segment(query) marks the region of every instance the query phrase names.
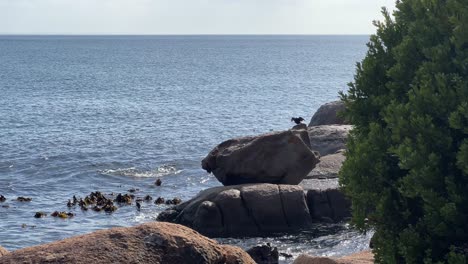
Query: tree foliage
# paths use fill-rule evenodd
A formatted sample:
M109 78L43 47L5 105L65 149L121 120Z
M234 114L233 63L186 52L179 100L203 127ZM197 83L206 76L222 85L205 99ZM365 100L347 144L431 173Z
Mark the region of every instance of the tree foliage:
M466 263L468 259L468 0L403 0L397 2L393 17L383 8L384 21L374 23L377 28L376 34L371 36L366 57L357 67L354 82L349 84L349 90L341 96L346 105L345 117L354 125L348 143L347 158L340 173L340 184L352 200L353 221L360 229L375 228L374 251L377 263Z

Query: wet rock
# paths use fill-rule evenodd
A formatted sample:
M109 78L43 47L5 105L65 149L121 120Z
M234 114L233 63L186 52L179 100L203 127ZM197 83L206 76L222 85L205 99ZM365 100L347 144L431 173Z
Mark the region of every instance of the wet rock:
M345 150L340 150L336 153L320 157L320 161L312 171L307 175L306 179L313 179L311 178L319 179L338 178L338 174L342 166L342 165L346 158L344 155Z
M156 187L157 186L161 186L162 184L162 183L161 179L157 179L155 182Z
M50 215L53 217L58 217L64 219L74 217L74 214L70 212L63 212L55 211Z
M2 205L2 208L10 208L10 206L8 205Z
M286 253L281 252L278 254L286 259L289 259L293 257L293 255Z
M2 195L0 195L0 202L5 202L6 200L6 198Z
M311 179L309 180L304 180L301 184L306 192L307 196L307 202L310 213L314 221L319 222L337 222L345 220L351 216L351 203L342 192L338 188L338 179L327 180Z
M147 195L144 197L144 201L148 202L152 200L153 198L149 195Z
M279 255L278 251L276 247L273 248L268 242L266 245L262 245L253 247L249 249L246 251L252 258L258 264L278 264L279 262Z
M235 236L253 236L276 233L297 231L311 227L312 221L307 205L303 189L299 186L291 185L257 184L241 185L211 188L203 191L193 199L168 209L157 217L158 221L168 221L182 224L193 228L203 234L218 237Z
M346 148L346 144L347 138L352 126L348 125L325 125L321 126L317 126L309 127L308 130L309 137L312 150L320 152L320 156L324 156L334 154L338 151Z
M47 216L47 214L43 212L36 212L34 216L36 218L42 218Z
M119 193L116 197L115 201L118 203L123 204L131 204L133 199L131 195L127 194L122 195L122 194Z
M32 201L32 198L26 197L19 197L18 196L17 201L22 202L28 202Z
M137 192L138 191L140 190L138 189L132 188L128 190L128 192L133 193Z
M310 121L309 126L330 125L334 124L339 125L343 125L348 124L343 118L338 116L337 114L345 110L345 104L341 101L334 101L325 104L319 107L319 108L313 116Z
M161 197L158 197L155 201L154 203L158 205L160 204L164 204L165 203L165 199Z
M181 203L182 202L180 198L176 197L171 200L166 200L165 204L166 203L168 205L177 205Z
M137 210L140 210L141 209L141 205L137 200L136 204Z
M68 263L83 264L98 263L102 264L121 263L139 263L143 264L158 263L214 263L237 264L255 264L254 260L246 253L239 248L227 245L220 245L216 241L209 239L190 229L182 226L166 223L154 223L154 222L127 228L116 228L98 231L89 234L73 237L47 244L17 250L2 257L0 262L5 264L16 263Z
M4 248L0 246L0 257L1 257L9 253L9 251Z
M212 172L223 185L231 185L251 183L296 184L300 183L319 161L318 158L311 149L310 141L306 129L295 129L281 132L275 132L258 136L237 138L226 141L220 144L211 151L202 161L202 166L208 173Z

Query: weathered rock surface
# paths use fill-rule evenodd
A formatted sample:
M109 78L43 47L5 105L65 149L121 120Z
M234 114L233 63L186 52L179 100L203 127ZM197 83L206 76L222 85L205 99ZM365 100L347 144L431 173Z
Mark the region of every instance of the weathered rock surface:
M364 251L358 253L347 256L340 258L315 257L308 255L300 255L292 264L374 264L374 256L371 251Z
M7 254L10 252L4 248L0 246L0 257L2 257L2 256Z
M307 204L313 221L322 222L338 222L351 217L351 210L350 212L351 203L338 188L338 179L321 180L319 179L309 179L304 181L299 185L303 187L307 195Z
M308 128L308 132L310 140L310 143L312 150L320 152L320 156L324 156L328 155L333 154L342 149L346 149L346 142L349 132L353 127L349 125L325 125L321 126L313 126Z
M337 113L342 111L345 110L345 106L343 102L341 101L334 101L325 104L319 107L319 108L313 116L310 121L309 126L330 125L334 124L339 125L343 125L348 123L342 118L337 116Z
M295 184L300 183L314 167L319 162L318 158L312 150L307 130L303 129L294 129L286 131L272 133L251 137L245 137L229 140L222 143L213 149L202 162L202 168L208 172L212 172L223 185L233 185L251 183Z
M258 236L258 235L297 231L311 227L312 221L302 187L295 185L253 184L241 185L211 188L203 191L193 199L169 209L159 215L158 220L182 224L193 228L203 234L214 237Z
M80 264L101 263L162 263L166 264L197 263L230 263L235 264L247 263L251 264L255 263L250 256L239 248L231 246L220 245L216 242L203 236L188 228L178 225L166 223L157 223L153 222L130 228L116 228L94 232L90 234L74 237L48 244L17 250L0 258L0 263L4 264L29 263L76 263Z
M247 250L247 252L257 264L278 264L279 262L279 253L277 247L272 247L269 243L265 245L261 245L253 247Z
M337 178L340 170L344 161L345 161L344 150L340 150L333 154L328 155L320 157L320 161L311 172L307 175L306 179L310 179L313 178L318 179Z

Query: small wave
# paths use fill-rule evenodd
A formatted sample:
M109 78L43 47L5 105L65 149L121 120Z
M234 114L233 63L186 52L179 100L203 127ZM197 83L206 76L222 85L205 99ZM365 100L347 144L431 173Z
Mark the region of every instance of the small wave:
M153 170L144 170L138 169L134 167L127 168L109 169L97 171L101 174L106 175L120 176L133 177L142 178L159 177L172 174L178 174L183 171L178 169L173 165L163 165Z

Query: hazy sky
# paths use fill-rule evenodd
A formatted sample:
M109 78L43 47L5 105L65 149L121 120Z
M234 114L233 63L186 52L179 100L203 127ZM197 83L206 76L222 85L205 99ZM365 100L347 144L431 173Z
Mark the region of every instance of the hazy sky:
M371 21L377 19L381 19L380 8L386 6L393 10L395 0L0 0L0 34L369 34L375 31Z

